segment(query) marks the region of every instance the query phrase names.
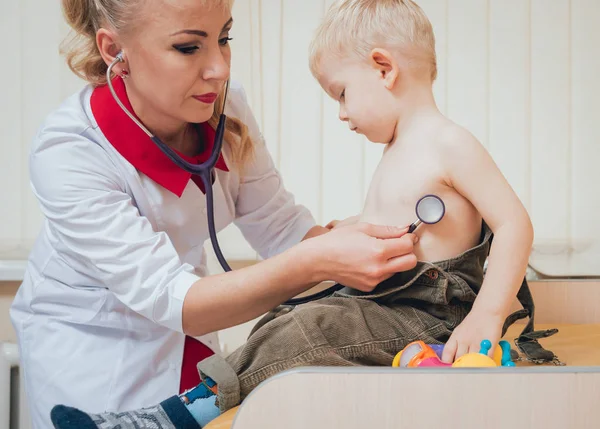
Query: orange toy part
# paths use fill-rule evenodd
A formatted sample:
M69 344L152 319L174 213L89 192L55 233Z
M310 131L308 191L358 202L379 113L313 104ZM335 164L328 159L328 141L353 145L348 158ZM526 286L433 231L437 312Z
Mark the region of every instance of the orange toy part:
M404 360L409 360L402 366L409 367L418 367L422 361L431 358L438 358L434 350L428 346L422 341L414 341L406 346L403 350L396 355L392 363L392 367L399 367Z

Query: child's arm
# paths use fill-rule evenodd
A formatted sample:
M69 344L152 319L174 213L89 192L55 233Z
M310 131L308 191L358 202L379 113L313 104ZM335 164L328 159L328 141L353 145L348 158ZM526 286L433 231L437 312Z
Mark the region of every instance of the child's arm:
M445 361L449 362L465 353L479 351L481 339L489 339L495 346L500 339L502 326L519 289L526 271L533 241L533 228L527 211L486 150L473 135L463 129L456 127L443 136L441 148L447 167L447 182L472 203L494 233L486 274L482 287L470 313L456 329L449 340L443 357Z

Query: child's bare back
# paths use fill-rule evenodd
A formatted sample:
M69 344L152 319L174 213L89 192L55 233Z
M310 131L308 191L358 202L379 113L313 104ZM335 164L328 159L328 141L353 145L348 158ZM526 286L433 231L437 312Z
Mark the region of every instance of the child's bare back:
M377 224L400 226L406 226L417 220L415 209L416 204L421 197L430 194L436 195L442 199L446 208L445 215L439 223L430 225L423 224L414 232L421 238L415 247L415 254L419 260L433 262L455 257L478 244L481 234L482 218L476 208L451 185L447 171L449 167L444 156L443 145L460 144L458 140L466 131L438 113L432 113L415 119L393 144L388 145L372 179L363 211L361 217L361 221Z

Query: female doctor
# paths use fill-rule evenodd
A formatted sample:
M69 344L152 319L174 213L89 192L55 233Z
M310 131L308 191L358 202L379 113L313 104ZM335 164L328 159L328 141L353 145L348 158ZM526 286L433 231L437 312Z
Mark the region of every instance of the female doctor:
M125 60L114 67L113 86L122 103L151 131L190 162L203 162L210 152L230 70L231 0L62 0L62 7L77 39L66 52L70 68L90 83L50 114L34 140L30 158L31 184L46 219L30 256L25 277L10 312L18 337L33 428L50 428L50 409L59 402L91 411L138 409L198 384L197 362L218 350L216 331L253 319L323 280L333 280L366 292L396 272L413 268L417 262L412 251L414 237L394 228L359 223L335 229L316 226L312 216L284 189L241 88L231 84L227 104L228 121L223 152L215 168L214 191L217 231L234 222L265 261L237 271L207 276L203 246L208 235L202 182L174 165L114 101L103 76L119 51Z

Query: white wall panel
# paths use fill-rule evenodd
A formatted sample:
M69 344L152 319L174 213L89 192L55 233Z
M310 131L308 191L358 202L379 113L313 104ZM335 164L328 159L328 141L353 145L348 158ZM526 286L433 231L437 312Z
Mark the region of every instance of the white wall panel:
M569 0L532 0L531 43L531 104L531 171L532 191L531 214L536 230L537 237L544 239L539 247L549 247L552 252L565 248L569 245L571 202L570 194L571 182L570 170L571 124L570 114L571 96L570 73L571 73Z
M600 224L596 221L600 208L600 128L598 102L600 98L600 58L596 53L600 44L600 3L596 0L422 0L418 2L429 16L436 33L439 77L433 88L438 106L452 119L470 129L487 148L529 210L536 230L535 249L531 260L534 267L549 274L600 274ZM337 104L324 94L308 70L308 44L330 0L235 0L232 77L244 85L271 154L288 187L321 223L360 212L372 174L377 165L383 148L351 133L337 118ZM23 259L35 238L41 222L38 206L29 189L27 155L31 139L44 117L66 97L81 88L83 82L71 74L58 53L58 43L68 30L60 13L59 2L4 2L0 19L0 34L5 42L0 78L5 83L0 100L0 184L0 259ZM220 233L225 254L236 259L257 257L234 226Z
M530 166L530 53L531 49L529 40L530 22L530 11L529 2L521 0L490 0L490 26L489 67L490 79L489 102L489 137L488 150L527 208L531 207L529 164Z
M447 41L448 45L447 86L447 115L454 121L470 130L481 143L487 146L488 142L489 78L489 24L489 0L448 0L448 16Z
M11 257L16 251L21 242L23 226L23 175L23 148L25 141L22 135L22 52L21 36L23 24L21 2L8 2L3 5L0 17L0 39L5 41L2 57L2 65L0 69L0 82L3 82L2 96L0 96L0 157L0 193L2 200L0 207L0 259Z
M600 226L598 220L600 212L600 109L599 105L600 87L600 59L598 41L593 35L598 33L600 22L600 6L598 0L573 0L571 14L572 83L571 100L571 205L572 211L570 236L575 247L582 250L592 244L599 248Z
M418 3L428 17L433 27L436 41L436 52L438 73L438 77L434 85L434 93L437 105L442 113L447 113L448 63L448 0L421 0Z
M320 217L322 185L321 179L322 157L321 141L323 126L323 92L311 75L308 65L307 56L310 39L323 14L324 6L322 1L287 1L283 0L283 16L281 90L281 124L280 169L286 184L295 193L298 202L307 206L315 215Z
M282 21L283 0L260 0L261 9L259 10L260 22L261 51L259 56L256 52L252 54L259 57L261 66L260 70L262 90L260 104L254 106L261 110L262 119L262 131L271 154L277 166L279 167L281 139L281 109L282 101L281 97L282 49L283 19Z
M58 55L58 46L62 40L61 27L62 16L59 8L52 2L40 2L36 0L22 0L18 2L21 6L22 17L27 17L22 20L21 44L22 54L21 61L22 67L21 76L23 84L21 96L22 126L22 141L26 143L20 145L22 152L21 164L24 175L28 175L29 170L28 165L29 146L46 116L62 102L63 96L61 85L64 61ZM21 180L21 186L22 208L21 219L23 225L22 240L24 247L30 248L36 238L41 222L41 217L37 201L30 190L28 180ZM40 29L43 29L43 37L40 37Z

